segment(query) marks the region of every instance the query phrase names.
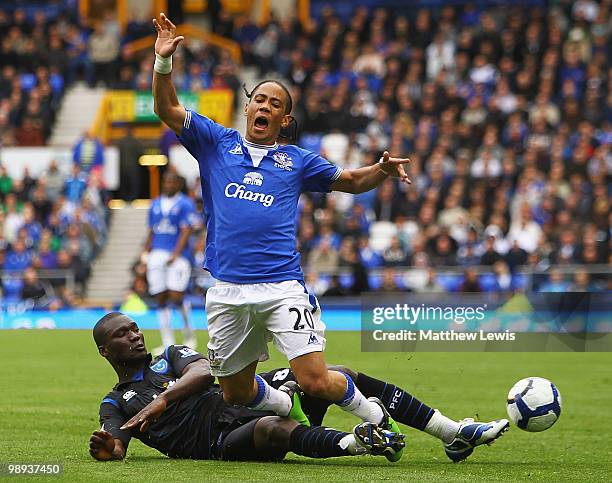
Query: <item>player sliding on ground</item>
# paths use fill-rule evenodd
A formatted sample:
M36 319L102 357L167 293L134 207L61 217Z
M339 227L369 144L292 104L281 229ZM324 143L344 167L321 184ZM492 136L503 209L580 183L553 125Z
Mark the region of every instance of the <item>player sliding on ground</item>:
M371 423L357 425L352 434L316 427L309 428L287 418L269 417L270 413L227 404L210 371L209 363L202 355L184 346L171 346L154 360L147 352L143 336L134 320L120 313L114 312L103 317L94 327L93 334L99 353L109 361L120 381L102 401L99 412L102 429L94 432L90 440L90 452L94 458L103 460L124 458L129 441L133 437L171 457L184 458L245 460L282 459L288 450L310 457L327 457L366 454L383 455L393 461L403 445L403 435L387 431ZM477 423L467 419L459 423L451 420L399 387L344 367L336 366L336 370L349 375L361 392L383 408L385 420L391 417L402 423L438 438L443 442L446 453L452 461L466 460L476 446L493 443L508 427L508 421L504 419L487 423ZM330 401L305 395L298 402L315 427L321 425ZM261 379L275 389L295 385L295 376L288 367L260 374ZM319 437L324 434L334 437Z
M208 362L203 356L186 346L170 345L162 355L154 359L147 353L143 336L134 321L120 313L110 313L98 321L93 330L94 339L101 355L106 358L116 372L119 379L118 384L102 401L100 408L101 429L93 433L90 439L90 455L101 461L124 458L130 439L135 436L145 444L175 458L267 461L283 459L288 451L315 458L368 454L385 456L390 460L404 447L403 435L385 430L375 424L366 422L356 426L351 434L329 428L304 426L291 419L275 416L270 413L227 404L218 386L214 385ZM327 405L324 400L305 400L304 409L318 420L323 418ZM289 369L282 373L270 373L262 375L270 384L281 385L289 376ZM427 412L423 408L421 418Z

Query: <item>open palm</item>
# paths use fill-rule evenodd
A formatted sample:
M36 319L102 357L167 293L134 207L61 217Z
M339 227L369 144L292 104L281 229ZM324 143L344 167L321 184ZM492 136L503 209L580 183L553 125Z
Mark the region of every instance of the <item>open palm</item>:
M159 22L157 19L153 19L153 22L157 31L157 39L155 43L155 52L163 57L168 57L173 54L180 42L184 40L184 36L176 36L176 26L166 17L164 13L161 13Z

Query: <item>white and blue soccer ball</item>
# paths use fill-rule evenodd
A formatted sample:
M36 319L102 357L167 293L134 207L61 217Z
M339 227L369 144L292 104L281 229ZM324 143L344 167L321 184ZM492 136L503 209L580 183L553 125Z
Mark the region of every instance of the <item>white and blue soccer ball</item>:
M545 378L537 377L528 377L517 382L509 391L507 401L507 412L511 421L521 429L531 432L539 432L550 428L560 417L562 405L561 395L553 383Z

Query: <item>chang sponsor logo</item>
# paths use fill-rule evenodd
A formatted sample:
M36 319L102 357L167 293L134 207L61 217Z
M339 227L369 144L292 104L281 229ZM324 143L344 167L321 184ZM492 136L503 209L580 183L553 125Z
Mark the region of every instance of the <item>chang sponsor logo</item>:
M244 185L232 182L225 187L225 196L228 198L236 198L238 199L261 203L264 207L269 207L273 204L274 196L270 194L259 193L248 190Z

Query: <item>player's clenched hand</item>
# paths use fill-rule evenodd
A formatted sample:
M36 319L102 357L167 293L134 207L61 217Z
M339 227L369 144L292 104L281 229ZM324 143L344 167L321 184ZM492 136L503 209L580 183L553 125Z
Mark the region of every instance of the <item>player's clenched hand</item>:
M153 19L153 22L157 31L157 39L155 43L155 52L163 57L168 57L173 54L180 42L184 40L184 36L176 36L176 26L166 17L164 13L161 13L159 22L157 19Z
M90 438L89 451L92 457L101 461L107 461L111 459L115 448L115 441L111 434L103 430L94 431Z
M152 401L120 428L121 429L132 429L140 426L140 431L144 432L148 426L156 421L163 413L166 409L167 405L165 399L162 397L158 397Z
M383 172L388 175L392 177L399 178L401 182L411 184L411 181L408 177L404 169L403 164L406 164L410 162L410 158L396 158L390 157L389 151L384 151L383 155L379 162L380 167Z

